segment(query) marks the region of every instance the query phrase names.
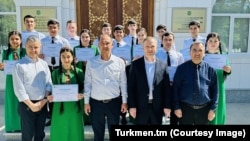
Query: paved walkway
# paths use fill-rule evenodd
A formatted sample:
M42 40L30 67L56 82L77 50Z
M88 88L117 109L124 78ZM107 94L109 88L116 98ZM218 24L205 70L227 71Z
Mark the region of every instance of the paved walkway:
M227 121L226 125L250 125L250 113L249 111L250 103L227 103ZM21 138L21 134L19 133L5 133L3 127L0 132L0 141L21 141L20 136ZM84 127L85 133L85 141L92 141L93 139L93 134L92 127L90 126L86 126ZM45 141L49 141L49 127L46 127L46 136ZM108 133L106 128L106 135L105 137L107 141L108 141ZM3 112L3 105L1 105L0 108L1 109L0 112Z

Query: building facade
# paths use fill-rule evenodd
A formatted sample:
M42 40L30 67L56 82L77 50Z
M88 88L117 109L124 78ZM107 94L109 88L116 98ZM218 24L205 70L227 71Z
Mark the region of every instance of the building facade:
M158 24L165 24L168 30L175 33L175 42L177 51L181 49L185 38L189 37L188 28L188 22L193 19L197 19L200 20L202 25L200 35L205 37L210 32L217 32L220 34L222 41L223 49L228 55L232 68L232 73L226 81L226 89L229 91L240 91L247 94L250 94L250 83L249 85L250 75L246 75L250 67L250 22L250 1L248 0L181 0L177 2L174 0L149 0L149 9L153 13L143 13L148 15L150 21L153 20L150 24L145 24L148 28L151 35L156 36L156 32L155 29ZM80 8L90 6L90 4L97 0L88 0L88 4L83 3L79 0L5 0L4 3L0 8L0 47L3 49L6 45L7 35L6 33L11 30L16 29L19 31L23 30L23 16L26 12L32 15L40 13L37 9L41 9L41 12L47 12L45 17L39 19L45 23L49 16L54 16L50 18L57 18L61 23L60 34L65 37L66 33L66 21L72 19L77 21L83 15L79 11ZM128 4L133 5L134 0L117 0L115 4ZM46 25L38 25L45 34L47 34L46 29ZM99 0L104 4L104 5L112 0ZM143 3L143 0L137 0L138 3ZM118 21L118 20L110 18L111 20ZM83 28L80 24L78 27ZM8 5L7 9L4 5ZM121 24L125 24L124 20ZM141 7L143 10L143 5Z

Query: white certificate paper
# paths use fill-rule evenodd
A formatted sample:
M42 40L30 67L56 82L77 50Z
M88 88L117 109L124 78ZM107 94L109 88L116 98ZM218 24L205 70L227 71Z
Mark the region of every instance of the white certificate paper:
M75 48L75 52L77 60L80 61L87 61L91 58L95 56L95 54L94 49L90 48Z
M182 49L180 52L183 56L184 60L187 61L191 59L190 52L190 48L184 48L186 49Z
M177 67L178 66L168 66L168 70L170 81L173 81L174 77Z
M59 44L55 44L49 43L47 44L42 47L42 51L45 56L48 57L59 57L61 47L63 46Z
M17 61L11 60L4 60L4 74L7 75L12 75L12 70L15 65Z
M55 102L72 101L77 101L78 99L78 85L76 84L66 84L62 85L53 85L52 89L53 101Z
M227 63L227 55L223 54L206 54L204 58L204 61L208 63L209 65L215 69L221 69L219 70L223 69L223 65L224 67Z
M144 55L144 53L143 49L141 45L135 45L133 48L133 57L138 57L136 56L140 57Z
M24 49L25 47L26 41L29 36L33 35L38 37L39 39L39 36L38 32L26 32L22 33L22 45Z
M71 48L73 50L74 47L79 45L80 42L77 40L68 40Z
M113 55L123 58L127 61L131 61L131 48L129 47L117 47L113 49L112 52Z

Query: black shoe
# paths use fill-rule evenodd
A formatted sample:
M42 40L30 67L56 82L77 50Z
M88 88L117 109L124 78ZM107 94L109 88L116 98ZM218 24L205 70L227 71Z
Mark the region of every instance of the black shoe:
M127 120L124 116L121 120L121 124L124 125L128 124L127 123Z
M51 124L51 120L50 120L46 122L45 125L46 126L50 126Z

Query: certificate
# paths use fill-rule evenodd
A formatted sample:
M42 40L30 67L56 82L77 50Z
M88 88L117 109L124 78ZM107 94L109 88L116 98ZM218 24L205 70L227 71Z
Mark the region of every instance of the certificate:
M79 40L69 40L70 48L73 50L74 47L79 45Z
M177 67L178 66L168 66L168 70L170 81L173 81L174 77Z
M90 48L75 48L75 52L77 60L80 61L86 61L95 56L95 54L94 49Z
M186 61L191 59L190 52L190 48L186 48L181 50L180 51L180 52L183 56L184 60Z
M22 36L22 46L25 47L26 41L29 36L33 35L38 37L39 39L39 35L38 32L25 32L21 34Z
M138 57L136 56L140 57L144 55L144 53L143 49L141 45L135 45L133 48L133 57Z
M209 65L215 69L219 69L221 70L223 69L223 65L224 67L227 63L227 55L223 54L206 54L204 58L204 61L208 63Z
M48 57L59 57L61 47L63 46L59 44L55 44L49 43L47 44L46 44L42 47L42 51L45 56Z
M72 101L77 101L78 99L78 85L76 84L66 84L62 85L53 85L52 89L53 101L55 102Z
M115 49L114 47L112 51L113 55L114 55L122 58L126 60L127 61L131 61L131 48L129 47L116 47Z
M11 60L4 60L4 74L7 75L12 75L12 70L15 65L17 61Z

